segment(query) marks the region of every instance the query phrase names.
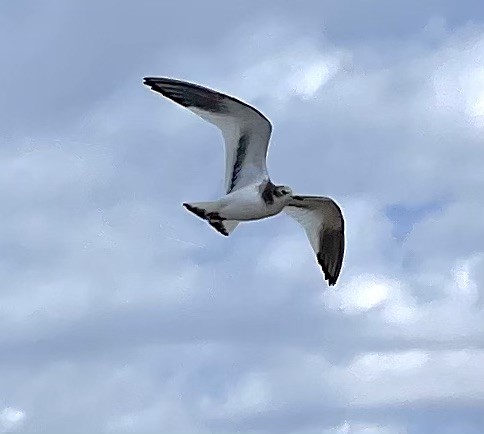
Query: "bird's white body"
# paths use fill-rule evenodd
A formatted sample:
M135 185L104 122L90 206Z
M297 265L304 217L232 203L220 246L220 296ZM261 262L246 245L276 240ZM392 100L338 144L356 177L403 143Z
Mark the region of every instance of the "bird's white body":
M261 185L252 184L232 192L222 197L218 201L189 203L189 205L203 209L209 213L213 212L219 215L221 219L244 221L253 221L276 215L282 211L290 199L290 196L274 197L273 204L268 204L262 199L260 191Z

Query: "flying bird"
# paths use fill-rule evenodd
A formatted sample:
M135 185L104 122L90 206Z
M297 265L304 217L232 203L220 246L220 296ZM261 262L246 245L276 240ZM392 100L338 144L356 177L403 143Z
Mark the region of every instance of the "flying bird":
M344 233L344 219L340 207L329 197L294 195L288 186L272 184L266 165L266 159L272 128L271 122L259 110L236 98L193 83L169 78L157 77L146 77L143 82L154 91L188 109L221 130L225 144L225 196L215 201L183 203L185 208L207 222L217 231L225 236L229 236L240 222L257 220L273 216L283 211L303 226L326 280L330 286L335 284L340 274L343 260L345 242Z

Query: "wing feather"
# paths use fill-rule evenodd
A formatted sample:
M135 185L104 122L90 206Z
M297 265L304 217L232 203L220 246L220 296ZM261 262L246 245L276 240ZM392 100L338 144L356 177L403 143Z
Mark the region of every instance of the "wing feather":
M188 109L210 123L214 124L221 130L225 143L225 152L226 163L225 174L225 190L227 194L244 186L264 181L269 179L266 164L266 158L272 127L271 123L261 112L244 102L233 97L202 86L184 81L160 77L144 77L144 84L150 87L153 91L157 92Z
M339 277L342 266L345 246L344 227L344 218L341 210L337 204L331 199L326 197L310 196L294 196L291 201L284 209L285 212L303 226L314 251L319 264L329 285L334 285Z

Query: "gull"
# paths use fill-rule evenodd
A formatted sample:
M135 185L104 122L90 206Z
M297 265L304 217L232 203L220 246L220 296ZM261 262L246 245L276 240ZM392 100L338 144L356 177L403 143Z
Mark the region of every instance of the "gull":
M182 203L185 208L207 222L222 235L229 236L241 222L260 220L284 212L298 222L304 229L329 286L335 285L341 271L345 246L344 227L344 219L340 207L330 197L294 195L288 186L272 184L266 165L266 159L272 128L271 121L254 107L234 97L190 82L165 77L144 77L144 84L156 92L189 110L220 129L225 143L225 195L217 201Z

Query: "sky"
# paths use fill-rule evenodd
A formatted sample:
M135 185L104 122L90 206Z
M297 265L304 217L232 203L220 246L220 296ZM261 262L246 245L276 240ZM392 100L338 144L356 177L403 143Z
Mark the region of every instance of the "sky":
M409 0L405 2L333 0L242 2L180 0L176 2L93 0L0 1L0 204L0 432L32 433L335 434L484 434L484 186L484 7L481 0ZM289 185L296 193L331 196L342 207L346 222L346 254L340 279L334 288L326 285L302 227L285 215L239 225L230 237L225 238L181 207L183 202L213 200L223 195L224 157L222 137L216 128L141 85L144 76L165 76L192 81L234 95L256 106L271 119L274 128L268 158L269 173L274 183Z

